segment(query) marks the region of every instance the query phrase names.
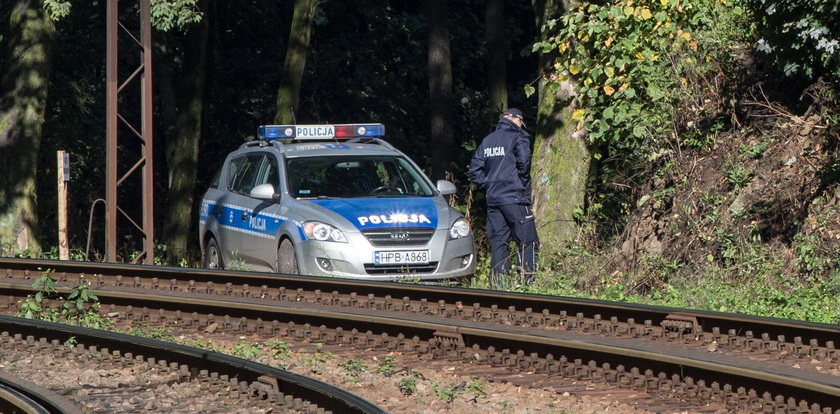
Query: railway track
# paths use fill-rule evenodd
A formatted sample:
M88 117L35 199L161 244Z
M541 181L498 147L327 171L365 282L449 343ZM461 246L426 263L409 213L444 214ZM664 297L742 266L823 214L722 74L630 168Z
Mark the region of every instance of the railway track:
M215 402L230 405L253 412L316 413L383 413L381 409L357 396L321 382L232 356L151 339L92 329L0 315L0 348L5 359L14 359L19 352L29 358L43 357L35 364L40 366L58 364L68 365L66 361L74 361L89 368L95 366L97 372L108 371L108 375L119 378L113 371L131 370L131 377L163 378L166 383L192 383L195 395L182 395L184 399L203 399L214 393L222 395ZM7 372L0 373L0 395L2 412L82 414L81 401L73 401L43 386L39 386ZM107 393L88 393L85 412L109 412L126 411L125 405L115 396L122 395L111 387L107 387ZM130 407L127 411L133 411L144 407ZM131 383L116 388L131 388ZM145 379L149 383L155 383L153 379ZM43 359L52 361L44 364Z
M32 290L32 280L48 269L63 290L81 282L90 283L103 305L103 311L119 318L157 324L247 332L264 332L280 336L408 353L426 353L441 357L520 370L546 376L562 376L641 390L685 401L714 401L732 409L765 412L840 413L840 377L835 345L840 333L838 326L719 313L553 297L406 284L365 282L256 273L15 259L0 260L2 277L0 307L16 308L18 299Z

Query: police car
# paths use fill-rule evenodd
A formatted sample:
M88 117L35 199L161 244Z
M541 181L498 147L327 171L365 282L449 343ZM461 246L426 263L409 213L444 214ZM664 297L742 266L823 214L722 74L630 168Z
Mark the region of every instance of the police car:
M370 280L398 280L417 281L462 280L474 274L476 255L470 223L442 197L455 192L454 183L439 179L435 185L410 158L382 139L386 128L381 124L343 124L339 125L267 125L258 127L258 139L246 143L229 155L201 201L199 231L203 267L218 269L231 268L294 274L343 277Z

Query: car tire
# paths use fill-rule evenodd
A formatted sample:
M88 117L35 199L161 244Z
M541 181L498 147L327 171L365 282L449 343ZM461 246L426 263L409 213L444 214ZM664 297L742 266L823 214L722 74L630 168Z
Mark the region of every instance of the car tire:
M202 264L204 268L213 269L224 269L224 266L222 258L221 252L215 239L211 237L208 241L205 250Z
M299 272L294 246L290 239L283 239L280 244L277 254L277 272L283 274L290 274L297 275Z

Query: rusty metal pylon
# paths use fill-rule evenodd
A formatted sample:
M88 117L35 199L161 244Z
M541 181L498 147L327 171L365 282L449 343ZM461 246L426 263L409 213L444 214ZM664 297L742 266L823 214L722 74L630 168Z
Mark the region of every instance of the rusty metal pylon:
M107 0L106 104L106 197L105 232L106 262L113 262L117 261L117 217L123 217L143 234L143 253L137 259L143 258L144 263L153 265L154 255L153 173L152 92L152 56L150 0L139 0L140 14L140 34L138 38L119 21L119 0ZM119 206L117 188L128 178L139 172L142 185L142 219L139 223ZM121 31L135 44L141 49L139 66L121 83L118 78L118 41ZM118 122L135 137L140 139L141 157L123 173L119 176L118 159L118 147L127 145L129 141L121 142L118 138ZM127 86L139 83L140 89L140 124L138 128L119 112L119 96Z

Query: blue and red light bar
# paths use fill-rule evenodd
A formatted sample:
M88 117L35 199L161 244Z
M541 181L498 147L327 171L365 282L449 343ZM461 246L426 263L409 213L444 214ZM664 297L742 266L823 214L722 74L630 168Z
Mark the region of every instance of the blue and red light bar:
M371 138L384 136L385 130L384 125L380 123L366 123L364 124L311 125L263 125L258 127L258 137L261 139L283 139L306 140L345 139L368 137Z

